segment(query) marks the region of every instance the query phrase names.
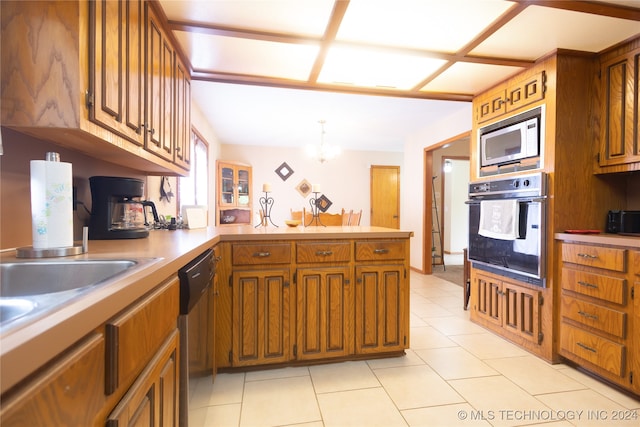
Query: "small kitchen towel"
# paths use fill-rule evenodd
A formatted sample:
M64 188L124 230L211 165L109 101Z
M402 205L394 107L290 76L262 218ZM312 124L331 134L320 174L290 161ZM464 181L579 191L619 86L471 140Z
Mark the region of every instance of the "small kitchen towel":
M71 163L65 163L57 161L33 160L30 163L30 181L33 249L46 249L68 247L73 246L72 167Z
M518 238L518 201L514 199L508 200L491 200L481 201L480 206L479 234L486 237L502 240L514 240Z

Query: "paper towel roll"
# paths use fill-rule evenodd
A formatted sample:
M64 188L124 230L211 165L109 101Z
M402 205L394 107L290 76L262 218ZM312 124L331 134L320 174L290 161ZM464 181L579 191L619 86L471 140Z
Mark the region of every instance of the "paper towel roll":
M31 178L30 182L31 198L32 226L33 248L38 249L60 248L73 246L73 221L72 164L55 161L33 160L30 163Z

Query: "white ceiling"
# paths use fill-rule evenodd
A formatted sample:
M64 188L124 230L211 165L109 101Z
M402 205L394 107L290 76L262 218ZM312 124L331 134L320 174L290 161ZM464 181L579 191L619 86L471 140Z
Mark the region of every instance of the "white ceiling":
M211 124L221 142L227 144L282 146L302 146L320 139L320 120L325 120L325 140L347 149L401 151L408 136L459 110L475 95L530 66L534 61L559 48L596 53L640 34L640 0L572 1L432 0L184 0L159 0L173 34L192 70L192 97Z

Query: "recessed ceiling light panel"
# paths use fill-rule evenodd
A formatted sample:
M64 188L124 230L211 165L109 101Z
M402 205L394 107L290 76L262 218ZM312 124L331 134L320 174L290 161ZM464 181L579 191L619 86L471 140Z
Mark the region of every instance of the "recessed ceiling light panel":
M395 54L383 51L377 51L370 49L360 49L345 47L335 47L329 50L323 67L318 79L319 82L329 84L346 84L358 86L408 90L413 87L444 64L444 60L418 56Z

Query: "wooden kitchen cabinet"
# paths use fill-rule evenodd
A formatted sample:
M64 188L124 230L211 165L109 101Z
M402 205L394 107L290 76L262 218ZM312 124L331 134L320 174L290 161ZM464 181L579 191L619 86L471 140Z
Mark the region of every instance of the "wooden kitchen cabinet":
M90 335L65 353L61 360L54 362L9 396L3 396L0 414L0 424L4 427L31 427L57 425L80 426L103 426L105 421L100 417L100 412L105 404L104 387L105 357L105 344L103 334L98 332Z
M639 387L633 377L634 366L639 358L637 344L634 340L634 333L637 323L634 319L634 290L637 279L633 274L629 274L629 261L633 266L634 259L629 257L629 251L624 248L578 243L562 242L560 329L560 355L605 378L623 387L637 391Z
M542 71L526 78L512 82L507 86L501 86L498 89L478 97L476 112L476 119L478 123L483 123L506 114L511 114L528 105L544 99L545 93L545 85L546 81L545 72Z
M154 174L185 175L185 164L179 157L176 164L173 140L176 136L174 127L180 125L190 129L190 123L186 123L189 112L176 114L174 99L174 56L177 52L164 36L163 29L155 16L153 4L142 0L99 2L80 0L61 2L39 1L1 1L0 6L3 18L1 44L3 59L0 69L3 84L0 95L2 104L1 123L17 131L85 153L105 161ZM187 83L181 90L191 89ZM144 75L145 65L150 74ZM153 30L148 30L147 25L153 25Z
M600 91L599 108L595 110L600 112L600 124L598 162L599 172L621 172L635 170L640 170L640 100L637 92L640 86L640 38L633 42L603 56L600 67Z
M541 316L542 294L540 290L519 284L514 280L480 270L473 269L471 279L471 293L470 297L471 319L478 323L507 337L513 341L522 345L526 348L533 348L541 343L544 337L541 331Z
M410 309L406 301L405 271L403 264L395 265L376 265L356 267L355 274L356 279L355 298L355 354L365 354L400 351L408 347L408 331L407 326L403 320L403 314Z
M233 339L232 362L233 366L260 365L287 362L291 357L291 337L294 330L291 298L290 279L290 272L288 268L233 272Z
M178 389L179 379L178 356L179 352L178 347L179 337L176 329L167 339L158 352L140 375L134 384L113 411L107 418L106 427L126 427L130 426L147 427L172 427L178 425Z
M330 360L349 360L363 356L380 354L399 355L409 346L409 284L408 271L409 249L408 238L351 239L346 232L344 237L319 237L266 241L236 241L223 243L221 250L224 261L220 267L221 275L229 280L229 286L221 286L216 319L219 329L216 340L216 362L221 369L272 364L289 365L300 363L317 363Z
M144 32L145 22L144 0L132 0L130 1L90 2L90 41L92 49L90 68L90 77L93 81L93 91L89 93L90 99L89 117L92 121L126 138L128 144L143 146L145 138L144 127L145 122L144 87L145 78L143 57L145 36Z
M177 319L179 303L179 285L177 277L173 277L160 285L53 360L34 376L2 396L2 407L0 411L0 425L5 426L43 426L58 425L91 426L109 426L136 425L177 426L178 407L179 359ZM154 420L155 424L149 424L145 421Z
M216 225L239 224L252 224L252 167L238 163L217 161L217 204Z
M175 155L174 162L179 166L186 170L190 170L191 156L191 140L192 136L191 127L191 88L190 73L188 69L181 61L177 52L175 55L175 108L174 106L175 120L174 133Z
M145 149L169 161L173 161L173 115L174 107L173 103L174 63L174 50L167 37L154 10L146 3L146 37L147 41L146 50L146 86L147 90L146 105L147 119L145 127L146 136L145 141Z
M353 353L354 343L353 329L354 315L354 298L351 268L348 263L351 259L351 246L349 242L314 242L296 242L296 261L299 267L296 271L296 341L294 357L298 360L322 359L346 356Z
M409 320L407 315L409 311L409 295L407 283L407 272L405 266L401 261L405 258L407 250L406 242L398 240L376 240L372 241L355 241L355 350L356 354L364 354L399 351L409 347Z

